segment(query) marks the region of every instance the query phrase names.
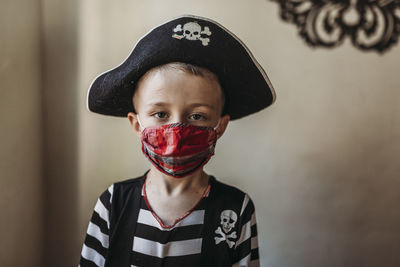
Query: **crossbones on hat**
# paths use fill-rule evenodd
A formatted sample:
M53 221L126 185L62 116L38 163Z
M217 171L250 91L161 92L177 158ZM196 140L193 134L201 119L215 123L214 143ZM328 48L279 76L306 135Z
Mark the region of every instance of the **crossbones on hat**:
M261 110L272 104L276 97L271 83L265 72L242 41L219 23L207 18L190 15L185 15L164 23L154 28L139 40L126 60L118 66L96 77L89 88L87 96L87 107L90 111L101 114L123 117L127 116L128 112L134 112L132 98L136 82L150 69L156 66L172 62L184 62L204 67L215 73L218 77L224 92L226 100L224 113L230 114L231 120L238 119Z

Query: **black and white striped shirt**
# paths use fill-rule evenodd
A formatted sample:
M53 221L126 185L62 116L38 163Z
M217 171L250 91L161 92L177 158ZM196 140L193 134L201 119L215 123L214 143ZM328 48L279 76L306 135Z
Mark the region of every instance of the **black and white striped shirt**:
M164 226L159 218L151 209L147 201L143 184L141 191L140 203L135 230L132 237L133 241L128 251L130 260L128 267L145 266L199 266L203 242L204 229L210 226L204 224L204 216L207 209L207 201L210 191L210 184L202 198L193 209L169 227ZM247 194L244 194L240 214L227 213L226 220L221 212L221 223L215 232L215 243L230 246L234 251L233 266L259 266L258 244L255 211L253 203ZM113 184L98 198L87 231L81 254L80 267L102 267L106 264L110 242L110 216L113 212L112 205L115 184ZM237 234L229 227L239 223Z

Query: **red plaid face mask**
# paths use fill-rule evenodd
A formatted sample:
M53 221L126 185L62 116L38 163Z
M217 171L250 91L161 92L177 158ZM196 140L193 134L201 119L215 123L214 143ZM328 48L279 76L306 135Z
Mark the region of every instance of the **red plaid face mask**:
M206 164L214 153L217 138L217 134L215 128L209 127L196 126L182 123L174 123L165 125L148 127L144 128L141 134L142 151L145 155L156 168L166 174L178 178L186 176L194 172Z

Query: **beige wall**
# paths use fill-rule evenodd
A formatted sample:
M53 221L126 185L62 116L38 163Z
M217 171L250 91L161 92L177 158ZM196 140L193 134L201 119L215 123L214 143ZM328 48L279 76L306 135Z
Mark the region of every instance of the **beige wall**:
M216 154L205 169L223 181L239 187L249 193L256 205L262 266L306 267L335 266L394 267L400 264L399 200L400 170L398 159L400 152L400 44L384 55L356 50L347 42L333 50L309 48L299 37L295 26L280 20L278 4L265 0L243 1L124 0L114 1L98 0L66 1L43 0L39 1L9 1L1 11L0 67L1 103L1 124L8 131L1 131L1 169L0 205L5 215L0 220L0 228L8 230L0 245L0 266L71 266L77 263L86 228L97 196L113 182L141 175L148 167L148 162L141 154L139 141L131 131L127 120L89 113L85 108L87 88L96 75L119 64L129 53L138 39L154 26L183 13L207 16L227 26L247 44L266 70L277 92L277 102L266 110L230 124L224 137L217 144ZM42 13L42 61L39 49L39 24L40 9ZM22 237L25 248L24 258L17 254ZM39 265L41 249L46 253L46 262ZM26 108L23 112L16 107L21 104ZM45 107L41 116L41 100ZM44 167L41 180L41 161Z
M28 0L22 1L10 1L1 1L0 14L0 168L0 227L1 231L0 252L0 265L5 267L12 266L40 266L43 239L42 230L42 146L41 89L40 38L40 10L39 1Z

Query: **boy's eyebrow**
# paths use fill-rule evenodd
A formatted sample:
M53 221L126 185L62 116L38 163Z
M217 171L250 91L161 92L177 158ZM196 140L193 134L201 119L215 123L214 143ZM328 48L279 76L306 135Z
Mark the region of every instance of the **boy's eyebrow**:
M150 103L147 105L156 106L165 106L170 105L168 103L164 102L153 102L155 103Z
M193 103L189 105L192 107L204 106L209 107L209 108L214 110L216 108L212 105L207 103Z

